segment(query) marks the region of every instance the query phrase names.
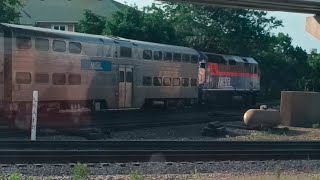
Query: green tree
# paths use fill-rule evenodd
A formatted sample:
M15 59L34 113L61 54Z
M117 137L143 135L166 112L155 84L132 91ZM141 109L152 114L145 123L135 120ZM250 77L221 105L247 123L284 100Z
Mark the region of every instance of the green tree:
M175 30L174 25L170 20L166 18L166 14L162 8L158 7L153 4L151 7L145 7L142 12L136 7L128 7L121 11L116 12L112 17L107 20L105 29L104 34L139 40L161 43L173 44L177 44L180 39L178 35Z
M0 18L0 22L5 23L17 23L19 22L20 14L20 10L22 5L20 0L1 0L0 3L0 14L1 14Z
M86 10L84 13L84 17L79 23L76 27L76 31L84 33L92 34L96 34L98 35L102 34L103 30L105 26L105 17L100 16L95 14L91 11L90 10Z

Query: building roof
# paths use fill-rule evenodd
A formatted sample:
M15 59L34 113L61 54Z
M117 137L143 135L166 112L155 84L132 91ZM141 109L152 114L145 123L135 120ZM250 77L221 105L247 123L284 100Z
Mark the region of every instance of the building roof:
M75 23L82 19L85 10L90 10L96 14L102 16L106 16L106 17L127 6L112 0L25 0L24 7L21 13L20 23L24 25L36 25L37 22L64 22Z

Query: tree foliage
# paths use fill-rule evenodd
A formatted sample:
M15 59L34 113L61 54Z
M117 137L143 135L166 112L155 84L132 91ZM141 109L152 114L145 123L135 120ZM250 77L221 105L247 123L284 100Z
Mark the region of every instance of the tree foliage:
M316 86L320 88L320 81L315 78L310 78L314 76L319 77L320 64L318 61L320 57L309 62L307 54L301 47L296 47L292 45L292 40L288 35L281 33L276 35L270 32L276 28L282 26L282 22L273 17L267 16L267 12L253 10L220 8L190 4L166 3L159 6L153 5L139 10L135 7L129 7L117 12L111 17L105 20L105 26L99 25L99 32L103 31L104 34L123 37L132 39L192 47L198 50L219 53L254 57L259 63L261 71L261 86L266 95L279 96L281 90L300 90L310 86ZM308 74L312 69L313 75ZM83 32L91 33L90 31L84 30ZM81 24L87 21L86 18Z
M0 22L5 23L17 23L19 22L20 14L20 10L22 5L20 0L1 0L0 3L0 14L1 14L0 18Z
M82 20L80 20L80 21L76 28L77 31L80 32L92 34L98 34L96 35L102 34L103 31L105 27L105 21L106 21L105 17L100 16L95 14L91 11L90 10L86 10L84 13L84 16Z

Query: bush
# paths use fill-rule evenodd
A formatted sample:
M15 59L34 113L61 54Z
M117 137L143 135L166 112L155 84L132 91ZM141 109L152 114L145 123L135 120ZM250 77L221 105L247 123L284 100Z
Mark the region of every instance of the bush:
M72 171L73 173L73 179L76 180L85 180L89 179L89 176L90 172L87 166L83 164L79 163L77 163L74 167Z
M132 172L129 176L129 179L132 180L144 180L144 178L142 174L138 171L136 171Z
M22 180L22 175L19 173L15 172L13 173L9 176L9 180Z

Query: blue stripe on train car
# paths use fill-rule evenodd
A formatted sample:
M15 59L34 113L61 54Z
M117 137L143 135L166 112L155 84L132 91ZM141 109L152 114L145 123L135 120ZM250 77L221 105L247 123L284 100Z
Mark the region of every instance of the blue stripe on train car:
M107 72L112 70L112 63L111 61L101 60L94 60L82 59L81 62L81 70L86 70L99 71L103 71Z

